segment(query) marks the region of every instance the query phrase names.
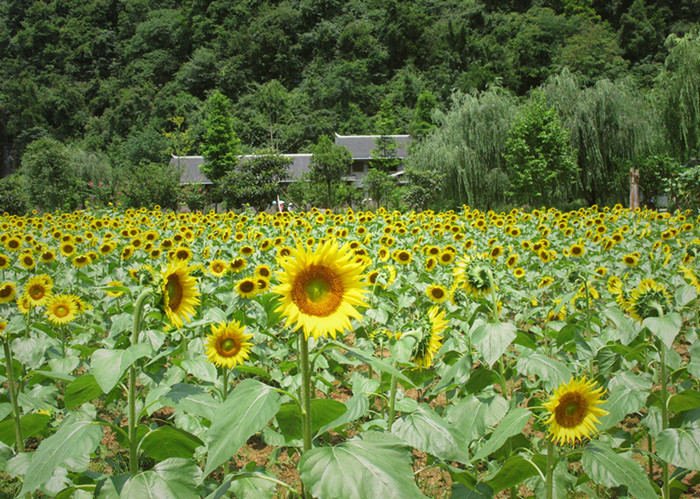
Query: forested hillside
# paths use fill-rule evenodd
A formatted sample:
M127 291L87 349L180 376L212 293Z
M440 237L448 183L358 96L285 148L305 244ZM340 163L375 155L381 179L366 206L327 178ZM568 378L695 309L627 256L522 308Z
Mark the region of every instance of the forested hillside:
M308 151L321 135L377 133L377 115L383 102L393 110L395 131L420 135L429 123L433 106L446 111L456 90L465 94L483 91L495 84L515 96L523 96L566 67L584 88L603 78L613 81L624 79L640 91L654 87L668 54L667 37L672 34L681 37L699 25L700 3L696 0L544 0L540 1L340 0L234 1L227 0L3 0L0 4L0 153L3 176L19 168L28 143L43 137L54 138L75 154L88 156L87 162L114 168L167 161L168 153L198 153L203 133L204 101L217 88L233 102L234 127L244 151L265 147L287 152Z

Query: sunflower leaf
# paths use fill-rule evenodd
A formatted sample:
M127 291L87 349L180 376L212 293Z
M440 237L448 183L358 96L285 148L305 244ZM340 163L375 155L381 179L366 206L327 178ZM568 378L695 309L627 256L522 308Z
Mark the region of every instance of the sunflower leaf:
M517 407L510 410L496 428L487 442L481 446L474 456L474 460L480 460L485 458L500 448L506 441L511 436L521 433L526 426L530 418L531 412L524 408Z
M141 443L141 449L150 457L157 461L163 461L169 458L177 457L188 459L192 457L196 448L203 445L203 442L195 436L181 429L169 425L165 425L145 435Z
M119 349L110 350L106 349L99 349L94 352L91 359L91 363L92 371L98 384L104 393L109 393L119 381L122 377L125 371L139 359L150 355L152 351L148 344L140 343L131 346L125 350Z
M377 439L372 438L373 432L369 432L336 446L315 448L303 454L299 462L300 477L313 497L363 497L400 498L404 499L425 497L416 486L410 465L411 452L395 438L387 435Z
M315 432L319 429L326 426L342 416L346 413L347 407L341 402L330 399L314 399L310 401L311 407L312 432ZM302 415L299 407L296 403L292 402L282 405L277 414L277 419L281 432L288 441L302 438Z
M281 405L280 396L274 389L254 379L247 379L239 383L227 399L216 411L212 420L212 424L205 434L205 438L208 448L208 456L204 476L208 475L221 464L237 453L240 447L254 434L262 429L277 413Z
M487 365L490 367L504 354L506 350L517 336L516 331L517 329L513 323L502 322L498 323L484 323L472 332L472 341L485 360Z
M481 395L479 397L473 396L462 398L456 405L449 408L448 411L447 420L458 427L467 439L467 443L481 438L486 435L488 428L495 425L504 417L508 410L508 403L503 397L496 395L489 396Z
M202 496L197 493L196 484L201 482L202 474L201 470L192 460L179 458L171 458L157 464L150 470L134 475L128 479L121 490L120 497L176 497L180 499L195 499Z
M516 367L517 371L524 375L535 375L545 381L545 388L549 391L556 387L569 381L572 376L571 370L562 362L551 358L541 353L534 353L528 356L521 356L518 361Z
M499 492L504 489L516 486L529 478L538 474L538 471L534 464L521 456L510 456L504 463L501 469L497 472L495 476L486 482L492 489L494 493Z
M96 380L94 375L90 374L84 374L76 378L67 385L65 392L64 399L65 409L72 409L101 396L103 391Z
M656 442L658 456L662 459L676 466L692 470L696 470L700 471L700 429L696 428L672 428L662 431L658 436Z
M444 460L456 461L465 464L469 464L468 440L459 429L443 419L429 406L422 403L415 411L402 417L393 424L392 432L411 446Z
M648 329L663 342L667 349L671 347L682 325L682 318L679 314L674 312L661 317L651 317L644 319L643 324Z
M628 372L623 372L613 378L609 385L609 395L606 402L600 407L608 412L608 414L600 418L600 426L596 425L600 431L604 431L618 423L629 414L639 411L645 404L650 392L652 384L648 375L640 375L638 376Z
M592 480L607 487L626 486L632 496L641 499L658 497L641 467L634 459L623 454L619 454L597 442L591 442L584 451L581 460L584 469Z

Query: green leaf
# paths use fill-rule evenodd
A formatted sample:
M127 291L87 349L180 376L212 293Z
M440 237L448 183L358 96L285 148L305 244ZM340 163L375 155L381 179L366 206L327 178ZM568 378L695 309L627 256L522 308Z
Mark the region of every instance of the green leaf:
M84 412L71 413L63 420L56 433L41 442L34 456L24 479L24 483L20 496L33 491L47 483L51 478L55 470L60 467L78 468L82 464L88 465L87 460L99 443L103 435L101 427L94 420L94 408L92 408L92 419Z
M493 478L484 482L492 488L494 493L498 493L502 490L519 485L525 480L533 476L538 475L538 471L531 462L520 456L510 456Z
M608 487L614 487L623 485L627 487L631 495L639 499L656 499L657 496L646 475L639 464L632 458L622 454L618 454L611 449L603 446L598 443L591 442L583 452L581 462L585 471L593 481Z
M237 453L239 449L251 436L265 427L278 411L281 403L279 394L272 388L254 379L247 379L239 383L227 399L216 411L212 420L212 424L205 434L205 438L208 448L208 456L204 476L208 475L221 464Z
M465 464L469 464L469 457L468 440L456 427L444 420L429 406L425 404L421 404L416 411L406 415L394 422L391 432L413 447L444 460L455 461Z
M670 428L662 431L658 436L656 441L657 453L659 457L665 461L677 466L688 469L700 471L700 429L696 428Z
M22 429L22 433L24 438L34 437L46 429L50 419L50 415L35 413L25 415L20 418ZM0 423L0 441L10 446L14 445L16 440L15 437L14 420L11 418Z
M274 482L265 479L264 476L274 477L265 472L264 468L260 467L256 467L250 471L246 471L239 474L238 473L233 476L230 488L236 498L241 499L257 499L272 498L275 494L277 486ZM250 467L247 465L246 470Z
M138 343L124 350L117 349L113 350L103 349L99 349L94 352L91 361L91 368L97 382L105 394L109 393L119 381L122 377L127 368L131 366L137 360L150 354L151 350L149 345L142 343Z
M617 330L617 335L624 346L629 345L638 335L641 329L636 322L631 319L621 311L619 307L609 307L602 312L613 322Z
M315 448L303 454L298 465L301 478L307 489L314 497L325 498L355 497L360 498L400 498L405 499L425 497L415 484L411 467L411 452L395 438L371 439L372 432L368 432L336 446Z
M120 497L133 498L161 498L196 499L201 497L197 490L196 484L202 481L202 472L193 460L178 458L171 458L157 464L150 470L134 475L126 482L121 490Z
M463 384L468 381L472 371L472 362L469 355L464 355L442 373L439 381L434 390L437 393L454 384Z
M675 296L675 301L678 306L683 307L689 304L698 297L698 295L695 286L685 284L680 286L676 289Z
M485 458L500 448L506 441L511 436L521 433L526 426L530 418L531 412L524 408L517 407L510 410L496 428L487 442L481 446L474 456L474 460L480 460Z
M447 416L447 420L456 426L465 436L468 443L483 437L487 434L488 428L495 426L505 415L508 410L508 403L503 397L499 396L481 397L471 396L460 400L456 406L450 408Z
M347 401L344 404L347 409L341 416L316 430L315 433L318 435L322 434L329 430L343 425L356 420L364 416L369 408L370 404L369 399L362 395L355 395Z
M379 359L370 352L366 352L362 350L348 346L335 340L330 342L331 343L341 348L359 359L363 362L372 366L375 371L386 373L397 376L405 385L405 386L414 387L414 383L397 369L388 363Z
M679 314L674 312L661 317L651 317L644 319L643 324L646 327L656 336L661 339L664 344L667 348L671 348L676 337L682 325L682 318Z
M169 458L183 458L188 459L192 457L196 448L205 444L199 438L181 429L169 425L165 425L147 434L143 439L140 444L141 449L150 457L157 461L163 461Z
M313 399L311 402L311 410L312 432L313 433L344 415L348 408L341 402L330 399ZM300 408L295 402L283 404L280 408L276 417L281 432L288 441L302 438L302 418Z
M528 356L520 358L516 364L516 368L520 374L528 376L535 375L545 381L545 389L549 391L569 381L572 376L572 372L563 362L553 359L541 353L534 353Z
M516 337L517 328L511 323L485 323L478 327L472 334L472 341L479 352L484 358L490 368L504 353Z
M221 404L210 396L204 389L199 386L183 383L177 383L166 393L162 396L161 401L179 410L190 413L190 414L212 420L216 411Z
M678 413L683 411L690 410L700 407L700 392L694 389L689 389L673 395L668 400L668 404L667 406L670 411Z
M74 379L66 388L64 399L65 409L72 409L92 400L100 397L103 393L93 374L84 374Z
M628 414L636 412L642 409L645 405L651 389L651 382L649 378L643 375L637 376L626 372L614 377L609 386L609 395L606 401L600 407L608 412L608 414L599 418L600 424L598 427L600 431L604 431L622 421Z

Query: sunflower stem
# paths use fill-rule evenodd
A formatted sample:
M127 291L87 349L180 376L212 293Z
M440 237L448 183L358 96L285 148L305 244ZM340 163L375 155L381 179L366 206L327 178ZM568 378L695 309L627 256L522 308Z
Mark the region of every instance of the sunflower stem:
M546 481L545 485L546 491L546 499L553 499L553 487L554 459L554 444L552 440L548 438L547 441L547 448Z
M387 431L391 431L393 425L395 414L395 403L397 391L398 383L398 377L394 374L392 374L390 388L389 410Z
M309 365L309 361L308 340L303 333L299 333L300 367L302 376L301 397L301 401L303 444L303 451L305 452L311 449L312 445L311 432L312 427L311 414L311 379Z
M493 322L497 324L499 316L498 307L498 302L496 293L495 288L495 284L492 272L489 270L488 272L489 284L491 292L492 303L493 309L492 314Z
M17 396L20 389L15 390L15 385L14 374L12 366L12 355L8 337L4 337L2 341L4 350L6 370L6 375L8 379L8 391L10 396L12 412L12 417L15 431L16 447L17 452L21 452L24 451L24 444L21 424L19 404L18 403Z
M129 451L129 468L132 475L138 473L138 450L137 431L136 402L136 384L137 370L135 365L129 366L128 403L129 416L128 423ZM142 324L143 312L146 301L151 295L151 289L144 289L138 297L134 305L131 341L132 346L138 343Z
M660 347L660 367L661 389L661 399L662 427L663 431L668 428L668 417L667 400L668 396L667 385L666 356L666 347L660 339L659 341ZM670 499L669 465L667 461L662 461L662 476L663 484L662 486L663 494L664 499Z

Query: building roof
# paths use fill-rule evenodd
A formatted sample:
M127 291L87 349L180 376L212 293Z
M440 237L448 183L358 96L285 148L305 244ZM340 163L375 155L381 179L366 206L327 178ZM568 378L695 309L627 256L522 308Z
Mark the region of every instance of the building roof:
M205 185L214 183L202 173L200 167L204 162L203 156L172 156L170 162L173 167L179 166L183 168L180 179L180 184L185 184L200 183ZM312 156L309 152L304 154L282 154L281 156L292 159L292 162L288 170L288 177L285 181L290 182L299 178L304 173L308 171ZM242 162L252 158L257 157L257 155L246 155L241 157Z
M382 135L354 135L346 136L335 134L335 144L347 147L355 160L367 160L372 159L371 151L377 148L376 140L382 137ZM408 146L412 141L411 135L389 135L384 137L389 137L395 140L398 146L396 152L396 158L404 159L408 157Z

